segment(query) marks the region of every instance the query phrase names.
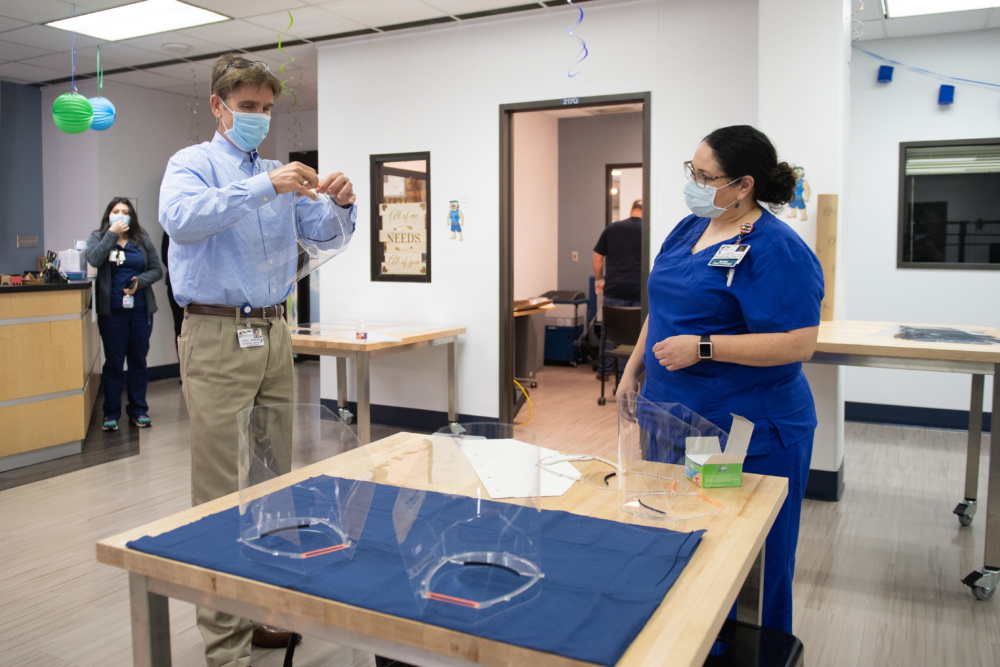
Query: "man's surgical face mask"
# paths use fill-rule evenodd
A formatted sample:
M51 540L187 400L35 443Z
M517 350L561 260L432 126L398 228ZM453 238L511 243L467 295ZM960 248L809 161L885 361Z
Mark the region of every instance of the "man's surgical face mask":
M686 204L693 213L700 217L716 218L726 211L728 207L722 208L715 206L714 199L719 188L700 184L692 179L688 179L684 188L684 195ZM721 187L725 187L741 179L737 178Z
M233 127L226 130L224 135L241 150L248 152L255 150L268 134L270 120L270 116L266 114L239 112L232 111L223 100L222 105L233 115Z

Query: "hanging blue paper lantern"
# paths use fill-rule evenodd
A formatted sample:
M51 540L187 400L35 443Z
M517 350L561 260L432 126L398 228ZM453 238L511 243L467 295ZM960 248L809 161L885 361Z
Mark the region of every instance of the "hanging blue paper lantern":
M98 131L102 131L108 129L114 123L116 116L116 109L112 102L103 96L99 96L88 99L93 108L93 118L91 128Z
M948 85L941 85L939 92L939 100L938 98L939 105L948 105L954 103L954 95L955 87Z
M879 67L877 78L877 83L888 83L892 81L893 69L895 69L891 66L884 65Z

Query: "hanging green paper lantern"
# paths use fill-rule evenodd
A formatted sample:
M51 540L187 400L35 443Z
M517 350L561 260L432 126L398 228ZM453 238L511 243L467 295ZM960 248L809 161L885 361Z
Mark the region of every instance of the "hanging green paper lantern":
M75 134L84 132L91 126L94 114L93 107L86 97L77 93L73 92L61 95L54 101L52 111L54 123L59 130L69 134Z
M96 96L88 100L91 104L93 108L93 119L90 128L99 131L107 130L114 123L116 115L116 109L112 102L106 98L101 96Z

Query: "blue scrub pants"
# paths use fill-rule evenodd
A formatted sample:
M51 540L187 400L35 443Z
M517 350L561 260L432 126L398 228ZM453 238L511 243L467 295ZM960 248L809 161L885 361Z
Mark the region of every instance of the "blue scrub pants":
M762 615L762 626L792 633L792 586L802 503L808 478L813 444L813 435L784 447L774 432L772 450L766 454L747 456L743 468L743 472L783 477L787 477L789 484L788 494L766 539ZM735 608L729 617L735 617Z
M148 372L146 362L153 321L152 315L147 315L144 308L130 309L112 309L110 316L98 316L98 325L103 344L105 362L102 371L103 407L105 420L119 420L121 416L121 405L122 389L127 376L128 397L127 414L131 419L147 415L146 393L148 382ZM128 363L127 373L123 369L126 359Z

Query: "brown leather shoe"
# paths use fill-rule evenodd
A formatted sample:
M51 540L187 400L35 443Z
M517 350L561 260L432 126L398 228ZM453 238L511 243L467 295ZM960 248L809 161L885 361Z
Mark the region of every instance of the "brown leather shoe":
M301 636L294 633L267 625L261 625L254 628L252 638L252 646L260 648L265 648L269 649L278 648L286 648L293 636L296 638L296 645L301 642Z

